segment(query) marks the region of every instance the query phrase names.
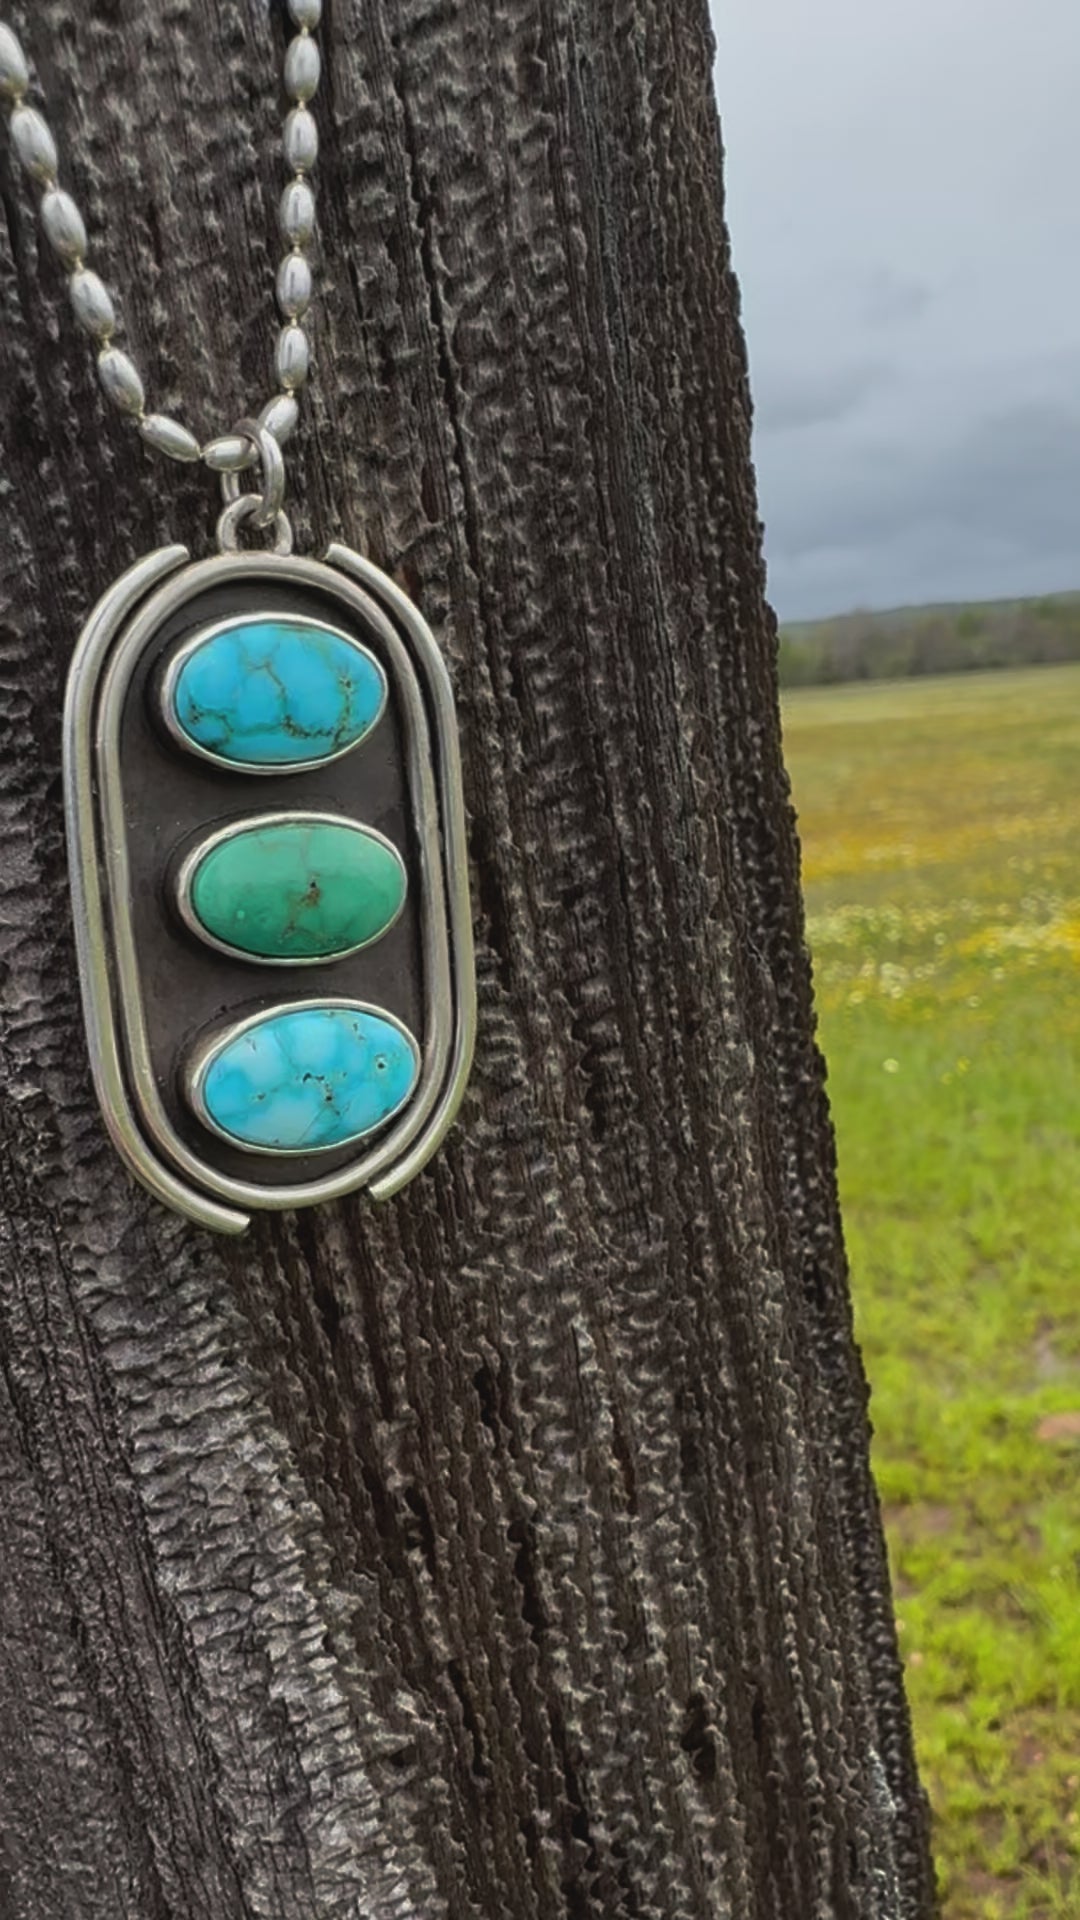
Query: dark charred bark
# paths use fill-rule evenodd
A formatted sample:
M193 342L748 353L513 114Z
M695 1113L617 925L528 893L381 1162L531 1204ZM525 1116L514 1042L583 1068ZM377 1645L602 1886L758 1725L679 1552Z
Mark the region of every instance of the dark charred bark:
M398 1200L262 1220L236 1245L190 1229L136 1191L107 1145L89 1087L64 894L58 722L66 659L96 594L139 553L176 537L205 552L215 504L201 476L156 461L106 413L24 185L1 158L0 943L4 1093L0 1111L0 1913L15 1920L927 1920L932 1887L867 1449L866 1393L852 1337L828 1117L816 1051L750 452L746 365L728 256L705 0L327 0L319 185L323 260L311 411L290 461L301 546L340 536L397 573L446 640L464 723L481 998L479 1062L462 1118L438 1164ZM282 10L251 0L23 0L7 11L37 62L67 167L156 404L214 432L264 397L272 354Z

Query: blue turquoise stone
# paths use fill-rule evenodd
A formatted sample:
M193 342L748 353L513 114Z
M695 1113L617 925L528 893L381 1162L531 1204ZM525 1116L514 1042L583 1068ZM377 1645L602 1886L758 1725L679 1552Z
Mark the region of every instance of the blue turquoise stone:
M358 743L379 719L386 700L386 680L381 666L364 647L330 630L285 617L238 621L208 635L184 658L178 672L166 681L170 720L183 739L225 764L263 768L301 767L336 757Z
M392 1020L365 1009L313 1003L266 1014L220 1041L198 1079L195 1101L205 1119L242 1146L296 1153L341 1146L360 1139L389 1120L413 1093L419 1073L419 1051L411 1037Z

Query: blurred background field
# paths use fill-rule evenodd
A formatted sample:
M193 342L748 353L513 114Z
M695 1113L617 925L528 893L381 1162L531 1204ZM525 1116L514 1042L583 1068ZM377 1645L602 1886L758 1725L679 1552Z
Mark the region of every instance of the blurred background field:
M828 619L784 625L780 631L779 664L781 686L796 687L864 680L894 680L921 675L1080 661L1080 592L1034 598L898 608L888 611L857 611Z
M886 1513L899 1622L923 1774L932 1799L946 1920L1040 1920L1080 1914L1080 665L790 691L784 701L786 749L802 836L809 933L835 1122L859 1335L872 1385L876 1473Z

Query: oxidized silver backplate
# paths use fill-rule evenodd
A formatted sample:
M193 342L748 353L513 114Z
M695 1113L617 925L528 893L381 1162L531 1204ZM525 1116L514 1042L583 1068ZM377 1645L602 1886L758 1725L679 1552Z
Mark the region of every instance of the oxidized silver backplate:
M81 634L68 681L64 740L66 817L81 988L93 1075L108 1133L131 1170L164 1203L208 1228L241 1233L254 1209L305 1207L364 1187L380 1200L403 1188L439 1147L460 1104L471 1062L475 1024L475 985L460 767L452 691L438 645L414 605L381 570L337 544L322 561L247 551L191 563L184 547L166 547L136 564L104 595ZM257 760L267 745L251 718L260 685L246 667L237 682L250 747L222 759L223 720L187 689L186 666L212 638L251 632L315 634L367 674L365 730L318 747L307 716L294 716L298 758L276 765ZM294 900L296 853L315 847L360 863L319 870ZM263 914L281 868L289 912ZM302 1050L314 1033L323 1052L309 1063Z

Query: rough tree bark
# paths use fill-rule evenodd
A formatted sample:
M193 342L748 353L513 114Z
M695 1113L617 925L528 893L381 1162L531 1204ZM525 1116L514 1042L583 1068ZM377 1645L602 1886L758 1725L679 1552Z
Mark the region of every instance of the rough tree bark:
M185 1226L136 1191L106 1145L84 1065L64 891L58 720L66 658L87 605L134 556L172 537L205 551L215 502L200 476L158 465L106 415L23 184L0 159L2 435L0 869L4 1095L0 1111L0 1908L5 1920L720 1920L925 1920L934 1903L851 1328L822 1070L816 1052L750 453L746 369L725 231L705 0L327 0L319 199L324 260L312 411L292 457L302 545L340 536L398 573L446 639L464 720L481 1000L479 1061L463 1117L439 1163L399 1200L265 1220L235 1246ZM23 0L8 12L37 61L68 166L157 403L209 432L261 399L271 359L282 9L252 0Z

